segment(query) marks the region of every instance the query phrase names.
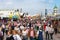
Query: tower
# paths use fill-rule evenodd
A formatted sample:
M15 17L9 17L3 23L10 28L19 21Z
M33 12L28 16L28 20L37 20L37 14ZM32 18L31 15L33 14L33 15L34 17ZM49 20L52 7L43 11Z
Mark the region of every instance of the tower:
M57 6L55 5L53 9L53 15L56 15L57 14L57 10L58 10Z
M45 16L47 16L47 9L45 9Z

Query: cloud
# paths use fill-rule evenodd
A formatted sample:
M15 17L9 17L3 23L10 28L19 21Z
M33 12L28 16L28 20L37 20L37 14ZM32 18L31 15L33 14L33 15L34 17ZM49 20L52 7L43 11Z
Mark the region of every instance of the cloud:
M14 3L10 2L6 2L6 5L12 5Z
M5 5L12 5L14 1L15 0L5 0L4 3L5 1Z
M55 1L53 0L48 0L49 3L53 3Z
M47 0L41 0L39 1L45 2Z

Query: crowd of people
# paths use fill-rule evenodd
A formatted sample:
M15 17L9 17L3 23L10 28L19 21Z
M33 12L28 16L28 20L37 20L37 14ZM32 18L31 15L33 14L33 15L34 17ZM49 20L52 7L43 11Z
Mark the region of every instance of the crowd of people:
M18 20L16 21L15 21L11 22L13 21L8 21L5 23L2 22L0 25L0 40L3 40L4 38L5 32L6 34L6 40L43 40L45 38L43 37L45 34L46 39L45 37L46 40L52 39L53 40L54 29L52 24L47 22L48 23L38 20L37 21L31 20Z

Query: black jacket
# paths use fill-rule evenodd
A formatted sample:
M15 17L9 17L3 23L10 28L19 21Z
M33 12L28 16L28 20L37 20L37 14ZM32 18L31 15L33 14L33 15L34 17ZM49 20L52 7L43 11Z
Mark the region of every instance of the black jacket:
M14 40L13 36L9 36L11 37L7 37L6 40Z

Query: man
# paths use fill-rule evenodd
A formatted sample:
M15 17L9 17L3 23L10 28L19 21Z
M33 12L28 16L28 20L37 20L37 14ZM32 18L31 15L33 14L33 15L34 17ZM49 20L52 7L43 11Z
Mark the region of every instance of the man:
M49 32L48 34L50 27L48 26L50 25L46 26L45 33L46 31L46 40L49 40Z

